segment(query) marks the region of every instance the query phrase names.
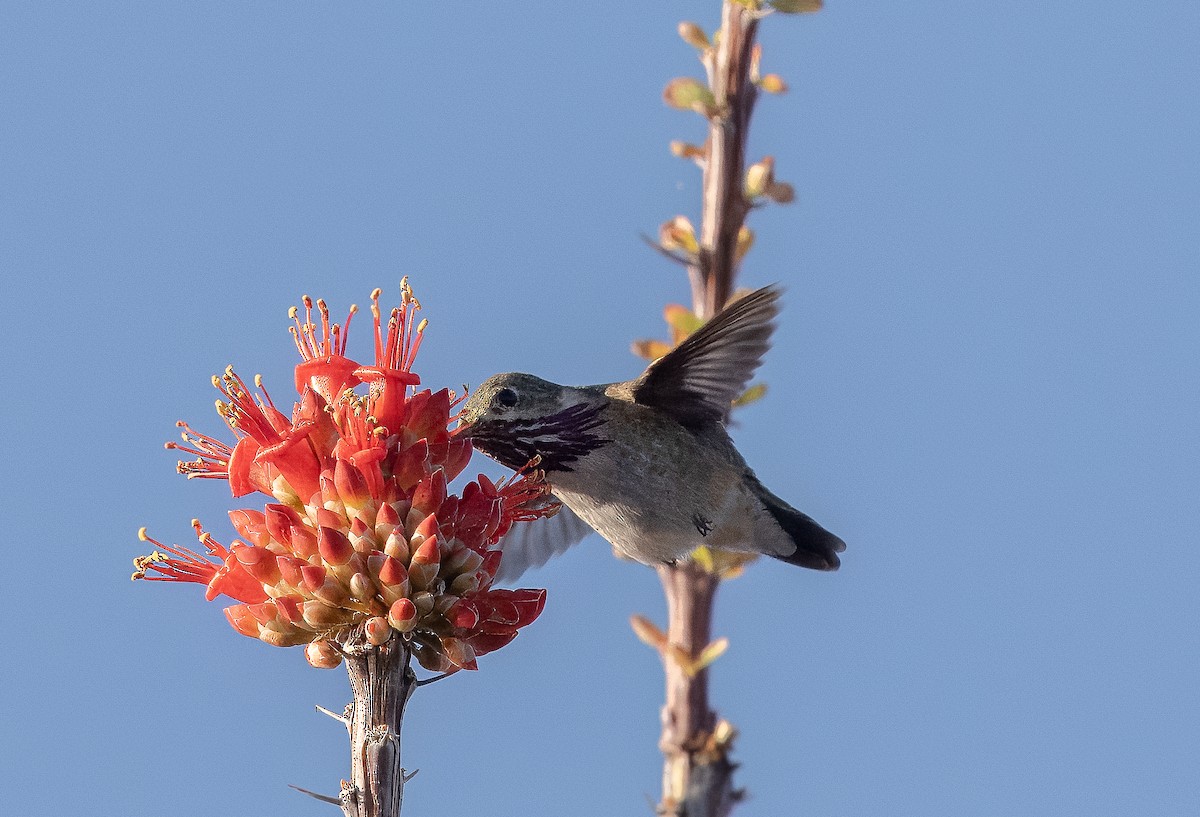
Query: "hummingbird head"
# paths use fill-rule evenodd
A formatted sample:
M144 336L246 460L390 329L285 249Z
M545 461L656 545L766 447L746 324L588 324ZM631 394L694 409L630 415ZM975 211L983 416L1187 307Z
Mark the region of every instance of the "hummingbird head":
M601 416L608 399L603 394L584 389L561 386L528 374L518 373L502 373L487 379L466 402L462 411L458 433L471 439L474 447L510 468L519 469L535 457L541 457L540 467L547 471L571 471L579 458L609 441L595 432L605 424Z

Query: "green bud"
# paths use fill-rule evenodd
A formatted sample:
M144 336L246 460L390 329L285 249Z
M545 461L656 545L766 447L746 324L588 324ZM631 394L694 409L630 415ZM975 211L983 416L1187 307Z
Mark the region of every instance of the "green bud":
M773 157L768 156L747 168L744 185L745 196L750 200L765 195L770 186L774 183L773 167L774 163Z
M702 50L710 47L710 42L707 36L703 30L698 24L688 21L679 22L678 31L679 35L683 41L696 48Z
M763 91L773 94L784 94L788 89L786 82L777 74L769 74L764 76L758 81L758 85Z
M789 14L809 13L819 11L823 6L822 0L769 0L769 4L778 12Z
M670 150L676 157L691 159L694 161L702 161L705 157L704 149L699 146L681 141L682 140L675 140L670 143Z
M678 78L671 81L665 88L663 94L664 102L671 107L683 110L695 110L706 113L716 108L715 98L710 89L702 82L693 78Z

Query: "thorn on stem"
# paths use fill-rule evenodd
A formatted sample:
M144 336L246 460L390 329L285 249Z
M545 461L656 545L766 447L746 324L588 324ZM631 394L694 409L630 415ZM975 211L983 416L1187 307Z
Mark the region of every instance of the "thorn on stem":
M288 784L290 788L317 800L339 806L341 806L341 799L334 797L320 794L292 784Z
M319 705L315 705L315 709L320 712L341 723L349 728L350 724L349 720L344 715L340 715Z
M443 680L453 674L453 672L446 672L424 679L416 681L415 686L420 687L431 684L437 681Z

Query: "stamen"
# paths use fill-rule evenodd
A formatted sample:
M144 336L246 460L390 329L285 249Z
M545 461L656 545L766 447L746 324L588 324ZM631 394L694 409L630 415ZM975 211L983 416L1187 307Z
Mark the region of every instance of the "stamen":
M330 343L331 331L329 317L330 313L326 303L323 299L318 299L316 303L321 316L322 334L322 338L318 346L322 356L329 356L332 352L332 348Z
M336 353L345 357L345 352L350 324L353 317L358 312L358 305L352 304L342 330L340 346L336 349Z
M381 315L378 302L381 295L381 288L375 288L371 294L371 309L373 317L375 352L375 360L381 363L383 352L383 345L381 329Z

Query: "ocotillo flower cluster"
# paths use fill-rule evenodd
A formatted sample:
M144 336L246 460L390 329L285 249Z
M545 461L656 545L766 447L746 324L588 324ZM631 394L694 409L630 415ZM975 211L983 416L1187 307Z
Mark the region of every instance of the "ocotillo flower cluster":
M239 602L224 611L236 631L276 646L307 644L306 656L315 667L340 663L339 642L360 627L370 643L381 644L399 632L425 667L438 672L475 667L475 657L504 646L539 615L544 605L545 590L504 590L491 587L502 554L490 548L515 524L555 512L535 462L506 484L495 484L483 475L466 485L460 496L448 495L447 484L464 469L471 455L470 443L449 430L462 397L449 390L415 391L421 380L411 370L427 321L413 326L419 304L404 281L401 304L383 321L377 289L370 298L374 324L374 365L363 366L346 356L347 332L355 307L343 325L331 323L326 303L305 298L303 315L293 307L291 332L302 359L294 374L299 399L288 416L277 408L258 377L253 391L231 368L212 380L222 396L216 407L236 438L232 447L181 422L183 442L166 445L196 458L179 463L178 470L190 478L226 478L235 498L259 491L275 500L263 508L230 511L230 519L241 539L222 546L194 520L192 525L207 555L183 547L165 545L140 532L157 550L135 560L135 579L203 583L209 600L223 594Z

